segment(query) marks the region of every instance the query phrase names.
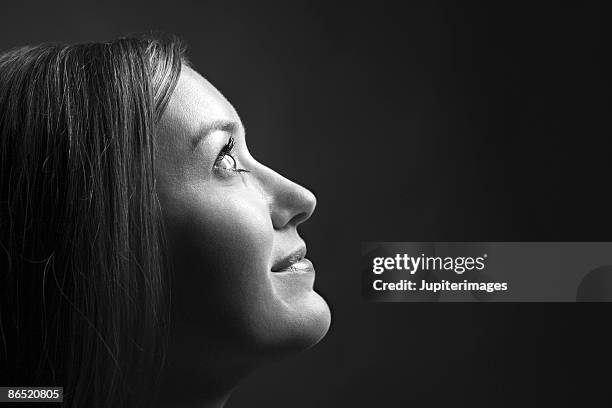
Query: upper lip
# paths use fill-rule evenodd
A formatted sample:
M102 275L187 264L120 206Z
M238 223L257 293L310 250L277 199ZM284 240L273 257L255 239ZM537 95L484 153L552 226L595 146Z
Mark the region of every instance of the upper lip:
M274 264L271 270L273 272L278 272L286 269L295 263L301 261L305 256L307 251L305 246L301 246L301 247L291 253Z

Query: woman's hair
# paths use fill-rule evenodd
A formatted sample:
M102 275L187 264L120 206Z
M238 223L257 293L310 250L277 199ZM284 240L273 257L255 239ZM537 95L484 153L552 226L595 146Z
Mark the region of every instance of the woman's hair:
M154 177L155 129L177 82L185 55L181 43L172 37L148 36L125 38L109 42L70 45L48 44L22 47L0 54L0 383L4 386L64 386L64 401L69 406L139 406L156 381L163 362L168 320L169 277L164 252L163 228Z

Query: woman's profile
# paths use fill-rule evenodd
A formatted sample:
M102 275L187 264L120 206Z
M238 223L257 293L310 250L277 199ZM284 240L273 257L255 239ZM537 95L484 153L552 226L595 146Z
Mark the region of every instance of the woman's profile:
M312 193L255 160L248 152L243 125L236 111L223 95L189 65L180 41L167 36L141 36L105 42L70 45L46 44L16 48L0 54L0 263L0 386L64 386L64 406L84 407L189 406L197 407L222 406L239 380L259 366L310 347L326 334L331 320L327 303L313 289L314 271L296 227L310 217L317 203Z

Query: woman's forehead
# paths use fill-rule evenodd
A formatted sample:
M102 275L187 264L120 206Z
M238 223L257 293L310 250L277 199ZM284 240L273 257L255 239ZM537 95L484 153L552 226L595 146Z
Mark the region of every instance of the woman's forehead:
M220 122L240 122L237 112L227 100L211 83L190 67L183 65L177 84L161 119L161 127L173 134L182 134L186 137L194 137L207 123Z

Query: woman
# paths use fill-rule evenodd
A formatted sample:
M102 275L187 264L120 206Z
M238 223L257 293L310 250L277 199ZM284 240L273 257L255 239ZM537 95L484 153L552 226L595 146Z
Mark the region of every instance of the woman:
M205 406L222 406L239 380L259 365L310 347L322 338L330 325L330 313L325 301L313 291L314 271L296 227L311 216L316 204L313 194L256 161L247 150L244 127L231 104L187 63L181 44L174 38L137 37L102 43L22 47L0 55L1 243L4 263L0 278L0 385L63 386L65 406Z

